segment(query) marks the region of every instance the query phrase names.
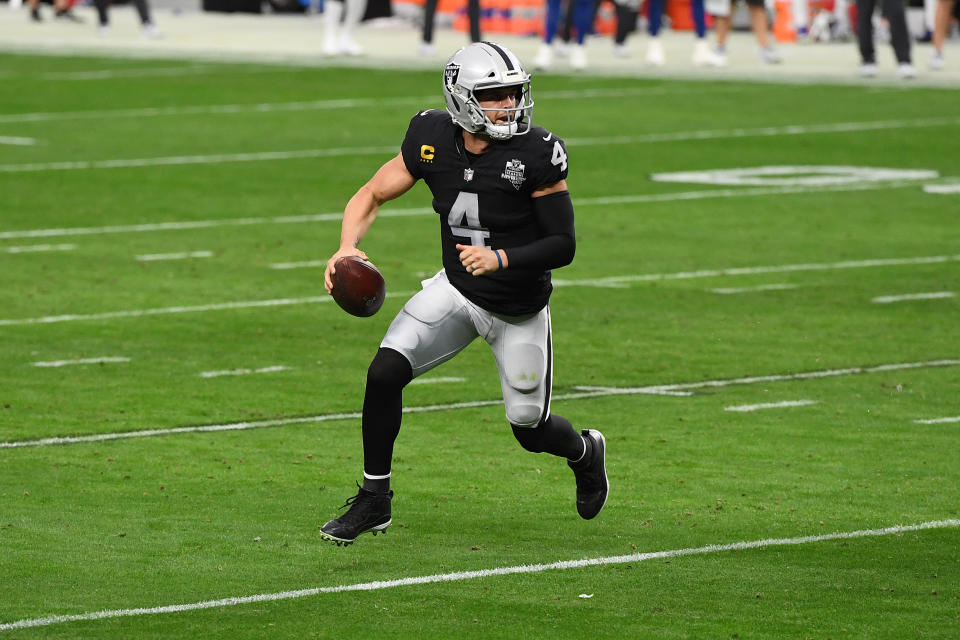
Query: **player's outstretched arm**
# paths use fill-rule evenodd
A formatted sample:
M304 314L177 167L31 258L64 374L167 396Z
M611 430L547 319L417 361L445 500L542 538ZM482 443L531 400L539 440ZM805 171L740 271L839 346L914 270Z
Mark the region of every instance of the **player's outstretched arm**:
M380 206L384 203L400 196L413 186L416 180L408 171L401 155L399 154L382 166L370 180L355 193L346 206L342 223L339 249L328 261L324 277L326 289L328 293L333 289L331 276L335 271L334 265L341 257L355 255L367 260L366 254L357 247L366 234L375 219Z

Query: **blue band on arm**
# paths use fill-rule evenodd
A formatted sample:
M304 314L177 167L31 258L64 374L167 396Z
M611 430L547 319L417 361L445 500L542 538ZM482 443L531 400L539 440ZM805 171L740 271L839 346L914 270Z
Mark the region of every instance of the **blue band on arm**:
M501 256L499 252L499 250L494 250L494 252L497 258L498 262L498 269L501 270L503 269L503 264Z

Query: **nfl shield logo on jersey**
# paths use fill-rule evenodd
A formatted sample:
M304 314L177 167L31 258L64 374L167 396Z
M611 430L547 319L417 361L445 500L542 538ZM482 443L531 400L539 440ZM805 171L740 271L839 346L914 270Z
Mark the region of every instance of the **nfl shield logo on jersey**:
M474 176L474 169L468 168L469 169L464 169L464 172L463 177L466 182L471 182Z
M514 159L507 162L504 172L501 177L510 181L517 190L519 190L524 180L524 173L525 165L518 159Z

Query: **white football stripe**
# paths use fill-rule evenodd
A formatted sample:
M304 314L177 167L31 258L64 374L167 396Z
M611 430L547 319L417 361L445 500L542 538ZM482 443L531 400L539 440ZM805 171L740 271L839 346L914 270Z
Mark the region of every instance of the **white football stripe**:
M894 189L916 186L915 181L892 181L885 183L860 183L833 185L822 187L797 186L747 187L720 189L701 189L690 191L649 194L627 194L615 196L576 198L572 201L576 207L618 204L638 204L658 202L688 201L705 199L751 197L755 196L854 191L885 189ZM10 231L0 232L0 239L27 238L167 231L267 224L291 224L321 222L341 222L342 212L327 213L231 219L192 221L179 221L130 225L111 225L99 227L59 228ZM378 218L426 215L435 216L435 210L427 207L404 209L387 209L378 213Z
M419 385L433 384L454 383L465 382L467 378L459 377L433 377L429 378L418 378L413 380L408 384L413 385L421 384Z
M42 252L61 251L67 251L76 249L77 245L68 243L64 244L45 244L7 247L2 251L13 254Z
M704 381L630 388L580 386L575 388L579 392L553 395L552 401L562 401L623 395L691 395L690 390L702 388L718 388L735 385L836 377L881 372L928 368L960 366L960 360L939 360L933 361L887 364L868 367L854 367L841 369ZM349 412L290 418L185 427L161 428L124 432L117 432L78 436L54 437L30 440L0 442L0 449L90 443L165 435L245 430L277 427L298 424L357 419L361 418L361 412ZM499 399L420 406L408 406L403 408L403 413L408 414L478 408L502 405L503 399Z
M948 256L932 256L911 258L879 259L830 263L815 263L701 270L693 272L646 274L579 280L552 280L555 287L573 286L604 287L636 282L761 274L768 273L833 270L838 269L867 268L955 262L960 260L960 255ZM283 306L328 302L333 299L328 296L285 299L232 302L208 305L175 307L85 314L76 314L17 319L0 319L0 326L9 326L140 317L164 314L190 313L260 307ZM387 293L387 298L413 295L413 291Z
M915 423L924 424L940 424L949 423L960 422L960 416L955 416L953 417L947 417L932 419L919 419L914 421Z
M48 361L34 362L32 366L41 367L59 367L71 365L91 364L114 363L122 363L129 362L131 358L123 357L105 357L88 358L68 360Z
M543 564L522 565L410 577L327 587L318 587L173 605L107 610L77 614L55 615L0 624L0 631L38 627L70 622L89 621L146 615L171 614L231 606L287 600L336 593L358 591L372 591L418 585L461 581L511 575L539 573L554 570L567 570L709 554L766 549L772 547L792 546L837 540L887 536L926 530L959 527L960 519L946 519L907 525L786 538L774 538L730 543L712 544L698 547L563 561Z
M189 155L167 157L102 160L69 161L17 164L0 164L0 173L77 170L107 169L243 162L273 161L297 159L388 154L397 152L397 146L358 146L354 147L236 153L231 154ZM960 117L937 117L920 119L838 123L813 125L790 125L771 127L692 131L669 133L658 133L630 136L615 136L572 138L565 139L567 146L606 146L618 144L638 144L750 137L779 137L787 135L806 135L812 133L825 133L863 131L898 128L946 126L960 124Z
M785 401L770 403L766 403L746 405L728 406L724 408L724 411L733 412L751 412L766 409L807 406L818 403L812 400L800 400L798 401Z
M246 369L246 368L231 370L213 371L201 372L199 375L204 378L212 378L226 376L239 376L287 371L291 368L281 365L272 366L255 369Z
M790 284L767 284L749 287L727 288L717 288L709 289L710 292L725 295L744 293L770 291L795 289L798 285Z
M5 136L0 136L0 144L6 145L25 146L32 146L37 144L36 139L27 137Z
M213 257L213 252L209 251L191 251L189 252L182 252L158 254L147 254L135 256L135 260L143 262L156 261L163 261L180 260L196 258L208 258Z
M960 193L960 184L945 184L941 185L925 185L923 190L927 193L936 194L955 194Z
M939 291L941 292L920 293L896 295L873 297L872 302L880 304L887 304L895 302L919 300L954 298L956 294L949 291Z
M293 112L316 110L354 109L367 107L378 108L409 105L418 107L436 102L437 95L364 98L351 98L270 103L228 104L73 111L41 112L0 115L0 123L45 122L58 120L89 119L108 121L120 118L137 118L164 116L239 114L258 113ZM646 96L694 92L700 95L706 91L742 92L746 88L729 86L706 87L700 85L688 87L664 87L538 91L537 98L556 100L567 99L578 100L584 98ZM263 68L265 72L276 73L284 68L278 67ZM80 72L95 74L104 72Z

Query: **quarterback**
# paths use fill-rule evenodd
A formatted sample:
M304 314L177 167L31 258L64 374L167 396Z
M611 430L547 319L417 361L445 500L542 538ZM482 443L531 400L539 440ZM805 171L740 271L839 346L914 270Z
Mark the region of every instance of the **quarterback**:
M575 476L577 513L586 520L597 516L608 496L604 436L596 429L575 430L569 421L551 411L552 349L550 310L551 270L571 263L575 252L574 210L567 187L568 157L564 142L547 129L532 125L533 102L529 76L513 52L493 42L477 42L458 50L442 71L446 110L424 110L412 117L399 154L384 164L350 200L344 211L339 248L326 265L325 288L331 292L336 260L346 256L367 257L358 247L374 220L380 205L407 192L421 178L431 190L440 228L443 269L427 281L393 320L368 370L362 415L363 483L357 494L346 501L347 512L321 527L322 538L339 545L351 544L362 533L384 531L391 523L391 460L402 417L402 390L412 379L449 360L480 336L490 345L498 368L506 417L518 442L528 451L549 453L566 459Z

